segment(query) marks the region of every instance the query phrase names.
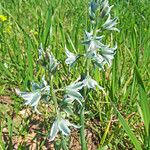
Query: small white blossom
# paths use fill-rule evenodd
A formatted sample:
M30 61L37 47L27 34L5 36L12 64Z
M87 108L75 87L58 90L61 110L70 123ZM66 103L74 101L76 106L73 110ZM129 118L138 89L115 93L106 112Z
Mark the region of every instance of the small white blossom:
M71 123L67 120L62 118L57 118L54 122L51 129L50 136L50 141L53 141L55 138L58 132L61 131L63 135L68 136L70 134L71 130L70 131L69 126L73 126L75 128L80 128L80 127Z
M95 34L94 36L93 33L94 35L93 31L89 32L85 31L85 41L82 43L87 46L87 51L85 56L89 58L93 57L93 55L96 55L97 51L101 46L102 45L103 45L101 42L103 37L105 36L96 36L96 35L99 31L98 29Z
M34 112L35 111L38 113L40 113L37 109L39 102L43 95L45 95L45 100L47 97L48 95L49 97L50 89L49 85L47 85L47 83L44 78L43 76L42 81L42 82L43 83L39 84L32 82L32 92L21 92L20 90L16 89L16 94L23 98L25 101L25 105L28 105L34 108Z
M40 99L41 99L41 92L40 91L34 92L22 92L18 90L16 90L16 93L25 100L25 105L29 105L34 108L34 112L35 111L40 114L40 113L37 109L38 104Z
M101 16L102 18L110 14L110 11L113 6L114 5L110 6L109 5L109 1L108 0L104 0L101 4Z
M111 19L110 13L106 21L102 26L104 28L108 30L112 30L120 32L119 29L118 30L115 26L117 25L117 18Z
M116 43L115 47L111 48L110 47L106 45L101 47L100 51L99 49L100 54L103 58L106 64L107 63L110 67L112 63L112 61L114 58L115 52L117 48L117 44Z
M73 53L68 50L66 46L65 48L65 52L67 56L67 60L66 58L65 63L71 67L73 65L77 58L77 56Z
M83 87L83 83L81 82L74 82L70 84L70 85L65 88L66 89L66 93L65 98L71 98L73 100L77 100L81 105L80 100L84 99L82 98L84 97L80 94L79 89L80 91Z
M103 87L99 86L100 85L96 82L98 81L96 81L89 76L88 76L82 81L84 86L86 86L90 89L95 89L96 87L96 86L101 90L103 90Z
M49 62L49 71L51 72L55 71L59 63L57 61L54 56L52 52L48 52Z

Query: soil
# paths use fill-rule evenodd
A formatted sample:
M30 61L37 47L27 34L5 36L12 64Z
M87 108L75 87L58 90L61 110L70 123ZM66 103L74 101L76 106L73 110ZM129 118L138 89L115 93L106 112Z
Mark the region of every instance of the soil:
M9 115L12 120L14 129L12 133L12 138L10 137L10 133L9 133L6 121L4 120L0 121L0 126L2 123L2 121L4 126L2 130L2 141L7 145L9 145L8 149L12 149L15 150L19 149L21 145L27 149L32 150L42 149L43 150L55 150L54 146L54 142L50 142L48 138L46 138L47 131L46 131L42 125L42 124L44 120L41 116L34 114L31 113L31 109L30 108L26 108L22 110L16 115L14 114L13 109L11 106L13 104L13 100L8 96L0 96L0 104L5 110L5 112L3 112L0 115L9 114ZM91 129L90 128L85 130L87 143L88 147L88 150L96 150L97 148L98 143L98 139ZM79 131L75 130L72 130L69 142L70 142L69 146L69 150L81 150L79 135ZM18 134L20 133L16 130L20 130L20 128L25 121L29 116L29 119L32 115L32 118L29 124L28 128L28 132L25 134ZM6 106L10 108L9 109L5 109ZM43 141L43 146L42 144Z

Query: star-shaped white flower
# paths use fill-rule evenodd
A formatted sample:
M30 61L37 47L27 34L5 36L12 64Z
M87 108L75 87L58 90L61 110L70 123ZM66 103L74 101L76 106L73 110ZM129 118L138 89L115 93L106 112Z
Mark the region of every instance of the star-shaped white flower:
M71 67L72 67L75 62L77 58L77 56L73 53L68 50L66 46L65 48L65 52L67 56L67 60L66 58L65 63Z
M69 126L73 126L75 128L80 128L80 127L71 123L67 120L62 118L57 118L54 122L51 129L50 136L50 141L53 141L60 130L60 133L61 131L63 135L68 136L70 134L71 130L70 131Z

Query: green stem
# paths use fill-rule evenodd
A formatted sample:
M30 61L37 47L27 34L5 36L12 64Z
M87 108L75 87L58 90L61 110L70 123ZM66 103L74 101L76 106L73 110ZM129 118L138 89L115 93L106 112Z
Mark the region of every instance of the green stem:
M62 146L63 150L68 150L68 148L66 144L65 138L63 134L61 134L62 142Z
M53 84L53 75L50 75L50 88L51 96L54 102L55 108L55 114L56 112L58 116L58 105L56 96L54 91Z
M85 138L85 125L84 124L85 120L84 113L85 105L84 103L81 109L80 118L80 122L81 126L80 131L81 142L82 150L87 150L87 146Z
M87 65L86 63L87 69L86 67L87 72L87 76L89 76L90 68L91 59L87 59Z
M83 102L83 105L81 109L80 118L80 122L81 126L80 131L81 142L82 150L87 150L87 144L85 138L85 124L84 126L85 119L84 112L85 106L85 102ZM89 58L87 58L86 63L86 75L89 76L90 76L90 69L91 59ZM87 90L88 89L84 89L84 96L86 102ZM96 34L97 28L97 24L94 30L94 36Z
M85 102L83 102L83 103L80 114L80 122L81 126L80 131L81 144L82 150L87 150L87 144L85 138L85 124L84 126L85 120L84 112L85 106ZM87 59L86 62L86 73L88 77L90 72L90 67L91 59ZM87 90L85 87L83 92L85 101L86 101Z

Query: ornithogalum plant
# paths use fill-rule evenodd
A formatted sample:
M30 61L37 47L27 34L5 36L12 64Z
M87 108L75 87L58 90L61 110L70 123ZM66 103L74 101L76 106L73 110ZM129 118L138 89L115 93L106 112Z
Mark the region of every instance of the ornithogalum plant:
M89 26L91 30L89 31L85 31L84 41L82 43L85 48L85 52L81 54L77 53L75 54L69 51L66 45L65 48L65 52L67 57L65 61L69 68L69 69L73 69L73 67L77 64L80 59L84 59L85 65L83 66L84 76L81 75L76 81L74 81L67 86L60 89L55 89L53 84L55 79L54 75L57 70L59 63L54 56L50 48L44 50L41 43L39 50L39 60L44 64L45 68L46 75L44 74L40 84L32 82L32 92L22 92L18 90L17 94L25 100L25 104L33 107L35 112L40 113L38 109L38 105L41 100L45 100L49 103L52 99L55 107L55 119L52 125L49 138L50 138L50 141L53 141L59 132L63 137L69 135L71 131L69 125L80 129L80 133L82 149L87 149L85 137L84 132L84 113L86 97L87 92L91 89L95 90L96 88L105 92L105 89L99 85L99 83L94 79L92 75L94 70L93 68L97 68L101 71L105 71L105 69L111 66L117 47L116 43L114 47L110 47L109 43L107 44L103 43L103 39L104 37L103 33L107 30L108 31L120 31L116 27L117 22L117 18L112 18L110 13L113 6L109 6L108 0L92 0L89 5L89 17L91 22ZM74 111L73 106L78 104L79 109L78 113L80 114L80 124L78 125L69 122L68 116ZM58 98L56 92L61 90L63 94L63 99L58 104ZM48 76L46 79L44 76ZM92 74L90 73L92 69ZM48 79L48 81L44 80Z

